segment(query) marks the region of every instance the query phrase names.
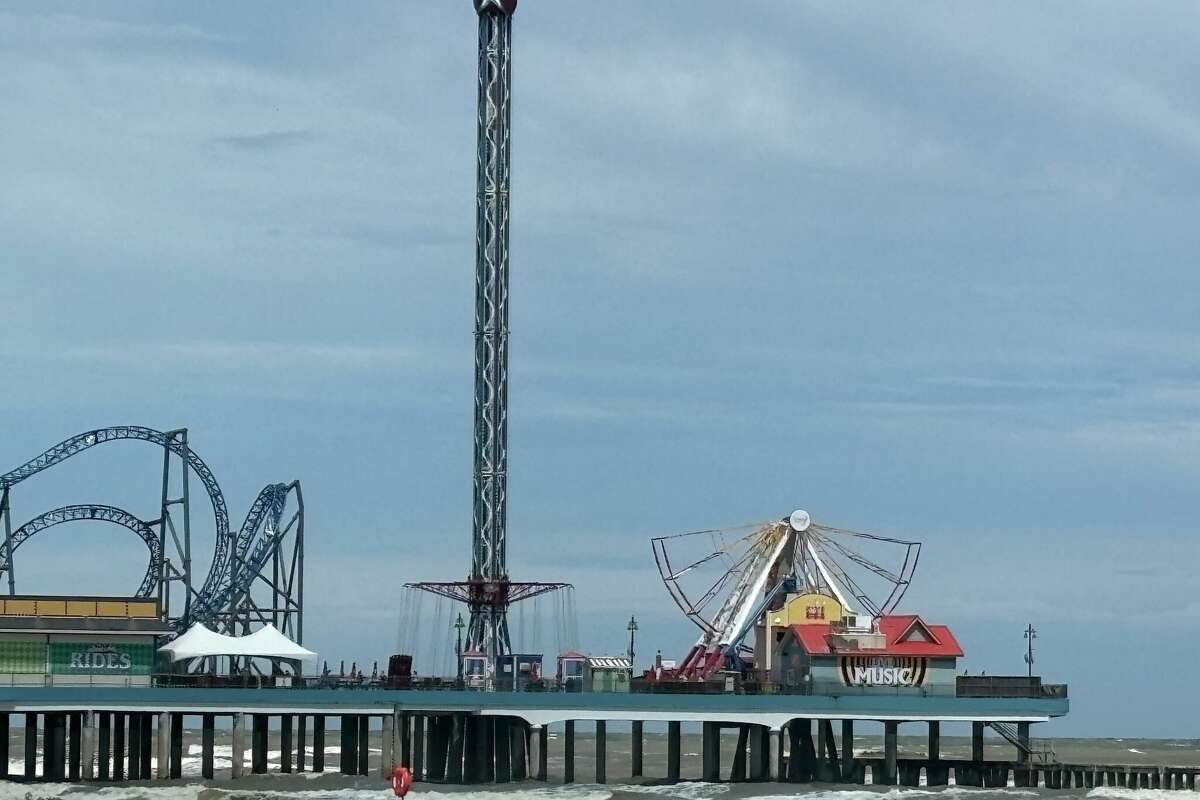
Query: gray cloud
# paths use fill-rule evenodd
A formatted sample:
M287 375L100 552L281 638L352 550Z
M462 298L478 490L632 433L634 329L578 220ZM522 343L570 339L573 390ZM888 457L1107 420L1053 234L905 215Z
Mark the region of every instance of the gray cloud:
M1165 554L1191 552L1200 388L1199 105L1195 92L1197 22L1184 3L1152 3L1132 12L1092 4L892 7L697 4L608 3L604 25L581 24L582 2L524 4L516 22L510 508L514 571L574 579L595 648L619 647L625 613L646 614L645 637L669 651L686 647L692 632L655 588L648 536L776 515L802 504L834 524L927 540L927 559L911 607L966 629L980 666L1029 614L1062 620L1063 627L1119 624L1119 594L1148 591L1147 572L1182 640L1196 633L1188 574ZM4 297L0 469L75 431L114 421L188 427L239 509L277 472L302 478L311 514L312 645L363 662L386 655L374 633L388 612L348 629L362 575L386 582L398 557L415 578L462 574L469 523L475 36L469 3L358 3L350 10L286 5L92 8L57 3L0 15L0 175L0 260ZM153 456L105 454L21 490L18 513L35 513L82 485L153 514ZM1124 733L1131 713L1073 729ZM1082 640L1073 650L1104 664L1103 642ZM1130 629L1129 647L1155 647L1156 632ZM1143 731L1166 732L1184 723L1145 717ZM638 587L627 599L610 592L622 580ZM992 542L998 555L981 564L981 542Z

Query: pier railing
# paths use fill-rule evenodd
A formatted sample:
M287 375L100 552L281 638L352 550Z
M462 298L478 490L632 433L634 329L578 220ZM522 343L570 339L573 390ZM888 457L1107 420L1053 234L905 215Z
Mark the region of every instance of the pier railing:
M956 680L956 696L961 697L983 698L990 697L1068 698L1068 687L1064 684L1043 684L1039 676L958 676Z
M11 674L0 676L0 686L78 687L82 686L192 688L265 688L366 690L401 689L434 692L483 691L482 687L473 687L456 680L431 677L392 679L384 677L329 675L313 676L267 675L227 675L163 673L139 676ZM851 687L836 685L788 685L758 680L731 680L681 681L635 678L628 684L631 693L660 694L815 695L830 696L871 695L983 698L1068 698L1067 685L1044 684L1037 678L1002 676L959 676L955 686L901 687ZM519 692L561 693L580 690L578 683L564 685L552 678L528 682L518 687ZM493 687L493 692L513 692L510 684Z

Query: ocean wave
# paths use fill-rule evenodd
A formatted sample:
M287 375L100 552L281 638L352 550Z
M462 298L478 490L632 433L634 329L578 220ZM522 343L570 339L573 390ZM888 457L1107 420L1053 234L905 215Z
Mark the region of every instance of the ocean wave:
M1137 789L1115 786L1111 787L1107 786L1095 788L1086 794L1087 798L1103 798L1107 800L1166 800L1170 798L1177 800L1181 794L1179 790L1149 789Z
M816 791L808 791L804 793L804 800L904 800L908 798L927 797L963 797L979 795L994 795L1001 792L1005 797L1037 797L1039 792L1028 789L1007 789L949 786L931 789L925 789L910 787L895 787L875 790L865 789L828 789ZM796 795L763 795L753 797L753 800L795 800Z
M664 797L679 798L683 800L702 800L726 793L730 790L730 785L688 781L670 785L621 785L618 790L624 793L633 793L655 795Z

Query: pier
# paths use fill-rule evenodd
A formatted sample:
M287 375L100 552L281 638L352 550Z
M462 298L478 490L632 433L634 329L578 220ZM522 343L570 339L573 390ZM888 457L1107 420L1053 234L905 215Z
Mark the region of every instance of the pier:
M1037 763L1016 747L1013 760L984 760L982 739L987 725L1012 725L1027 740L1031 726L1068 713L1067 698L981 698L860 695L780 695L429 691L404 690L135 688L90 686L0 688L0 735L18 719L25 725L24 769L2 777L20 781L144 781L182 777L184 726L201 728L201 775L213 779L216 725L232 726L232 779L268 771L268 729L277 734L281 753L277 769L283 772L339 772L349 775L367 775L369 748L380 750L377 777L387 779L395 765L409 767L416 781L463 784L547 781L551 724L564 726L553 743L564 761L560 780L574 782L576 764L593 757L595 780L676 782L685 779L681 742L683 724L699 726L703 738L696 777L708 781L762 782L767 781L899 785L1020 786L1058 788L1108 786L1194 790L1200 766L1167 766ZM613 775L608 768L607 733L609 723L628 725L632 735L628 774ZM972 759L941 759L941 724L972 723ZM646 775L642 744L646 724L666 728L668 757L662 775ZM882 724L882 757L861 757L837 748L865 726ZM928 734L927 758L898 758L897 739L899 731ZM576 728L596 726L590 753L578 748ZM334 725L340 750L336 765L324 760ZM732 760L722 763L722 736L737 733ZM20 753L3 753L0 765L19 760ZM38 733L44 743L39 764Z

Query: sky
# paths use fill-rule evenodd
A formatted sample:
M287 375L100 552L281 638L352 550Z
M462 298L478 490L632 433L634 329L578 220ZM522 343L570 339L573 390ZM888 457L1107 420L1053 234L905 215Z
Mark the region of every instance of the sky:
M801 506L826 524L923 542L920 569L902 608L955 629L971 672L1022 673L1025 624L1038 627L1037 671L1070 687L1073 712L1045 735L1196 736L1189 705L1200 648L1195 491L1200 482L1200 101L1194 90L1200 22L1188 3L842 4L524 0L514 20L509 546L512 577L574 583L581 646L596 654L624 652L628 616L639 618L638 658L683 656L695 635L660 585L648 542L652 536L778 518ZM403 582L466 577L470 541L476 30L470 2L45 3L0 2L0 377L0 472L77 432L118 423L189 429L191 445L217 474L236 522L266 482L300 479L307 507L306 644L332 660L383 661L402 641ZM118 528L75 523L38 536L17 553L19 591L132 592L146 566L143 544ZM62 502L112 502L151 519L157 512L161 453L124 442L77 457L13 490L14 525ZM201 504L192 514L197 552L212 552L212 521Z

